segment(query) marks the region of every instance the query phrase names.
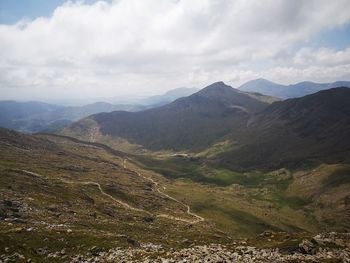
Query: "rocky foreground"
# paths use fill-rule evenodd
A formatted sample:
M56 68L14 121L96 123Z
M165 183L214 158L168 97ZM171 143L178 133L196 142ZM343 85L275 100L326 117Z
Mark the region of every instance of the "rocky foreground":
M332 232L333 233L321 234L317 235L310 239L304 239L297 247L281 248L259 248L247 245L243 242L232 246L228 245L214 244L199 246L194 246L178 250L164 248L160 245L150 244L137 244L137 247L127 248L117 248L106 251L102 251L95 247L84 255L78 255L67 257L63 251L59 251L55 253L46 253L47 260L57 260L61 259L65 262L79 263L86 262L160 262L164 263L179 262L350 262L350 233L341 234Z
M336 248L338 249L321 248L312 255L300 253L287 254L283 254L277 249L260 249L249 246L238 246L232 250L223 245L213 244L207 246L197 246L176 251L164 252L157 248L139 249L127 249L129 250L116 249L98 253L94 256L85 257L79 256L76 257L71 261L76 263L85 262L142 262L146 263L157 262L165 263L186 262L324 262L350 262L350 248ZM158 252L164 253L164 255L153 258L152 255Z
M98 253L94 256L87 257L79 256L75 257L71 262L142 262L148 263L155 262L167 263L178 262L330 262L350 262L350 252L349 248L345 249L324 249L317 251L314 255L310 255L298 253L290 254L281 254L278 249L258 249L254 247L246 246L241 246L237 247L233 250L228 250L225 246L212 244L208 246L197 246L172 252L168 252L163 256L155 258L146 254L152 254L159 251L146 250L142 249L127 249L129 250L116 249Z
M39 252L45 255L45 262L69 262L73 263L98 262L141 262L146 263L157 262L161 263L190 262L292 262L350 262L350 233L341 234L332 232L333 233L320 234L310 239L304 239L297 247L281 248L259 248L247 245L242 242L236 245L228 245L214 244L199 246L194 246L178 250L172 249L167 249L160 245L150 244L137 244L137 246L126 248L118 248L107 250L102 250L96 247L92 247L88 253L77 255L67 255L64 250L53 252L42 250ZM22 255L17 253L10 254L4 254L0 256L0 262L33 262L29 259L26 260Z

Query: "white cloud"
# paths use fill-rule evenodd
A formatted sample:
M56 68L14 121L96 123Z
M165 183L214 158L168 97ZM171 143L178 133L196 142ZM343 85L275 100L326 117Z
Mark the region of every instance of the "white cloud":
M349 49L338 51L327 49L314 50L302 48L295 53L294 49L296 45L304 46L322 31L350 22L350 2L346 0L336 0L331 2L324 0L297 1L281 0L185 0L121 0L110 3L101 1L91 5L69 2L57 8L50 18L40 18L27 22L19 22L14 25L0 25L0 97L40 98L69 96L74 97L95 97L134 94L150 94L181 86L202 86L216 80L222 80L236 84L248 79L262 76L284 82L308 79L319 81L325 78L325 73L329 74L326 78L332 80L343 77L349 77Z
M350 64L350 47L343 50L338 51L327 48L322 48L315 50L308 48L301 48L296 54L294 58L294 63L302 65L320 65L318 64L330 66L337 65L345 65Z

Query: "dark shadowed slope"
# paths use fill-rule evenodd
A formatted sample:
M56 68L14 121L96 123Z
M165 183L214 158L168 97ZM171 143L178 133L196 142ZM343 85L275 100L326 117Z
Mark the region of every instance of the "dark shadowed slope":
M133 143L140 144L152 150L167 149L181 150L186 149L196 150L206 148L218 139L228 134L237 132L244 127L247 119L251 113L259 111L265 108L268 104L244 94L221 82L217 82L188 97L181 98L165 106L135 113L127 112L119 112L105 113L94 115L89 118L96 122L100 133L104 135L109 135L115 138L120 137L128 140ZM71 125L70 130L83 130L86 120Z
M305 164L324 162L328 162L337 163L350 161L350 89L346 88L334 88L303 97L274 103L261 112L257 114L249 120L246 135L239 138L240 146L232 151L221 155L225 163L231 166L250 168L273 168L285 166L296 167Z

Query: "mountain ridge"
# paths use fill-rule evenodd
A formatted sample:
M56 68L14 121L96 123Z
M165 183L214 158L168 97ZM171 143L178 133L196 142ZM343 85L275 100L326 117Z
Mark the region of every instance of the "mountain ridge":
M350 81L337 81L330 83L318 83L309 81L305 81L294 84L284 85L280 84L261 78L249 81L241 85L238 89L243 90L241 91L256 92L284 99L300 97L314 93L323 90L338 87L350 87Z
M110 113L103 113L90 116L89 118L97 123L102 134L114 137L121 137L154 150L159 150L164 148L177 150L186 149L194 149L205 148L215 141L216 139L240 128L250 112L255 112L262 109L269 104L261 101L260 101L238 91L227 85L222 82L216 82L199 91L187 97L180 98L169 104L159 107L140 112L130 113L118 111ZM71 125L71 129L78 128L82 122Z
M117 104L103 101L99 101L78 106L65 106L37 101L20 101L8 100L0 101L0 126L6 128L13 129L18 131L31 133L40 132L55 132L73 122L90 115L102 112L123 111L139 111L161 106L171 102L182 96L188 96L199 89L193 88L179 88L177 89L170 90L163 94L150 97L137 101L133 104L129 103L119 103Z
M227 164L238 167L266 169L271 169L282 166L297 167L303 164L324 162L329 163L346 162L350 162L350 106L348 102L350 99L350 89L343 87L339 87L321 91L299 98L295 98L273 103L262 111L256 114L249 120L245 136L240 136L241 146L233 150L229 153L223 153L221 156Z
M302 97L278 101L271 104L261 102L221 82L216 82L190 96L178 99L167 105L135 113L118 111L110 113L103 113L94 115L73 124L61 132L66 135L81 134L83 130L87 135L84 139L89 139L96 130L100 136L108 137L109 141L124 139L130 143L142 146L149 150L163 150L199 152L209 148L213 145L228 140L233 144L233 149L227 149L218 155L217 162L235 169L274 169L283 166L293 167L322 162L349 162L350 151L348 143L341 143L341 140L350 141L350 136L347 132L350 128L350 112L348 102L350 98L350 89L343 87L326 90ZM339 145L339 149L344 152L344 157L333 149L332 145Z

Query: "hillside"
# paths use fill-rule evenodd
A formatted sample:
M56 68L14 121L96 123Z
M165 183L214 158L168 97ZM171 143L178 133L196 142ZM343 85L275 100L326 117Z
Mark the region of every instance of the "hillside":
M142 244L167 244L174 248L182 244L182 240L186 239L191 243L202 244L211 240L220 240L224 242L226 237L194 214L187 211L187 206L165 195L152 180L156 180L163 185L164 180L157 175L145 172L139 173L140 169L131 162L126 162L129 157L103 146L86 143L73 139L48 135L27 135L4 129L0 129L0 244L1 248L8 248L1 251L1 261L4 255L15 251L35 262L44 262L51 261L49 254L59 253L54 262L65 262L69 256L96 250L130 246L138 247ZM22 262L20 258L15 257L15 262ZM214 236L220 234L219 238Z
M263 79L258 79L250 81L237 88L243 91L252 92L256 92L275 97L281 98L283 99L300 97L314 93L319 91L337 87L350 87L350 81L338 81L331 83L317 83L306 81L294 84L288 85L284 85L276 83Z
M54 135L27 135L0 128L0 197L2 201L0 205L0 246L8 248L0 255L2 259L30 259L35 262L47 262L53 258L58 262L66 262L67 258L96 258L106 260L107 256L115 260L122 256L131 260L159 257L174 257L179 250L193 248L199 245L203 247L228 245L223 257L232 250L243 251L249 246L257 246L256 251L262 255L265 248L279 248L283 252L274 256L290 255L290 251L301 251L298 245L304 238L308 238L322 230L345 231L349 230L348 197L350 182L341 178L349 172L349 167L343 165L321 166L316 170L293 173L284 169L268 173L255 172L249 173L240 173L193 160L174 157L156 160L148 157L133 156L118 152L98 143L90 143L71 138ZM346 236L334 236L338 241L336 248L343 248ZM338 258L337 251L332 251L336 254L326 254Z
M274 103L250 118L245 134L238 137L232 137L240 142L238 146L228 153L224 153L218 158L222 158L227 165L238 167L268 169L287 166L297 168L307 164L311 165L325 162L328 163L350 163L350 89L346 88L334 88L300 98L292 99Z
M217 82L188 97L181 98L167 105L149 110L138 112L126 112L118 111L110 113L103 113L91 116L86 119L73 124L68 128L63 130L63 134L76 135L86 134L85 138L89 139L90 135L97 130L104 136L108 136L116 139L121 138L125 139L134 144L138 144L152 150L168 149L177 150L194 150L203 149L209 146L218 139L230 133L237 133L244 127L248 117L253 113L260 111L265 108L268 104L232 88L226 85L222 82Z
M131 149L138 150L143 147L152 150L165 150L202 152L198 155L209 157L215 152L217 161L223 165L236 169L262 169L266 170L280 168L285 166L294 167L316 165L324 162L335 163L350 163L349 154L350 150L349 139L350 122L349 115L350 88L336 88L322 91L304 97L279 101L269 104L257 99L249 94L239 92L221 82L217 82L188 97L182 98L162 107L134 113L128 112L119 112L105 113L94 115L73 124L61 133L94 141L99 141L120 149Z

